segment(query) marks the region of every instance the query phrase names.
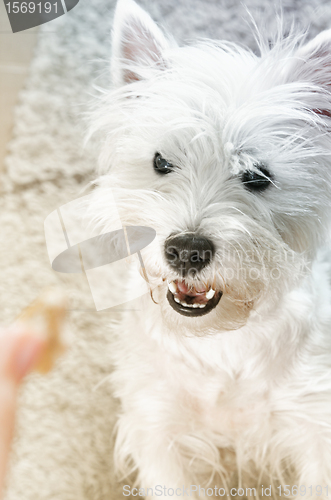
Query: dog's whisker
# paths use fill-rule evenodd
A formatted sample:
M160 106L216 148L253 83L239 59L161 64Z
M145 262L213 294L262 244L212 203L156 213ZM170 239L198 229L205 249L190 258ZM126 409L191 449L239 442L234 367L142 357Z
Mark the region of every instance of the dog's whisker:
M109 374L102 379L96 384L93 386L92 391L94 392L98 390L104 383L109 382L111 380L112 374Z

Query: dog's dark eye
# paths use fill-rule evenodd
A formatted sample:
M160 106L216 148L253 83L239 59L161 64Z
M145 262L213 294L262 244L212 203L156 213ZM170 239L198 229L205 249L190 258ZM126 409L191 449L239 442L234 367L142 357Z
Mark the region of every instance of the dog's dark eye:
M246 188L251 191L256 192L263 191L267 189L271 185L272 181L272 177L269 171L264 167L260 165L255 165L261 173L261 175L257 172L246 170L242 175L241 179Z
M154 157L154 170L159 173L162 174L166 174L170 173L173 169L173 165L170 163L165 159L158 153L156 153Z

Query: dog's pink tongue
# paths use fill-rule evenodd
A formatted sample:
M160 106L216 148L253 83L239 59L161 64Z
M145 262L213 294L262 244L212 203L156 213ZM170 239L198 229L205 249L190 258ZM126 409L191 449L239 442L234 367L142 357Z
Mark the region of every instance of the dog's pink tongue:
M194 289L190 289L190 287L188 287L184 281L178 281L177 284L177 289L182 293L189 296L196 296L196 295L201 293L202 294L206 292L207 290L202 285L199 287L195 287Z

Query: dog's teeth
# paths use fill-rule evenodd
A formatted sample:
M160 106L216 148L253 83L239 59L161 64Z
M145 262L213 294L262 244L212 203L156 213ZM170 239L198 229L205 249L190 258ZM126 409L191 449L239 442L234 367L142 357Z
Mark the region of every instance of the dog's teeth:
M169 283L168 282L168 287L170 291L174 294L177 292L177 286L173 281Z
M207 304L199 304L199 308L204 308L206 305Z
M194 307L192 308L198 308L199 306L199 304L195 303L191 305Z
M177 303L181 303L181 301L176 297L174 297L174 299Z
M189 308L198 307L198 305L196 304L189 304L183 301L180 301L180 304L185 307Z
M205 295L208 300L209 300L214 297L215 293L216 293L215 290L214 291L211 287L210 290L205 294L207 295Z

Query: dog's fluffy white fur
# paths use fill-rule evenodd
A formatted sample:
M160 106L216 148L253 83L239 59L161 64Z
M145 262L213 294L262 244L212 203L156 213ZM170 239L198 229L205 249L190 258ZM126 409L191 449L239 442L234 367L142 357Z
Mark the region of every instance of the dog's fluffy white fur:
M94 204L90 207L96 224L104 229L112 226L107 193L113 192L123 224L146 226L156 229L157 240L141 252L153 295L141 297L138 311L127 311L115 329L113 386L122 408L117 427L116 462L120 474L133 474L139 487L180 487L194 484L229 487L233 485L289 484L312 486L331 485L331 260L328 252L331 187L331 29L306 44L305 35L278 36L272 45L259 38L260 56L229 42L203 41L191 46L178 47L133 0L119 0L114 18L112 70L113 90L104 93L93 119L92 131L103 130L104 138ZM168 283L182 279L165 259L164 246L170 235L198 233L212 241L216 251L212 261L196 275L185 279L186 286L210 286L223 294L217 306L204 316L191 318L179 314L167 301ZM252 191L243 181L244 171L259 173L261 165L267 168L270 185L263 191ZM174 167L168 175L161 175L152 166L156 151ZM136 287L134 279L127 286Z

